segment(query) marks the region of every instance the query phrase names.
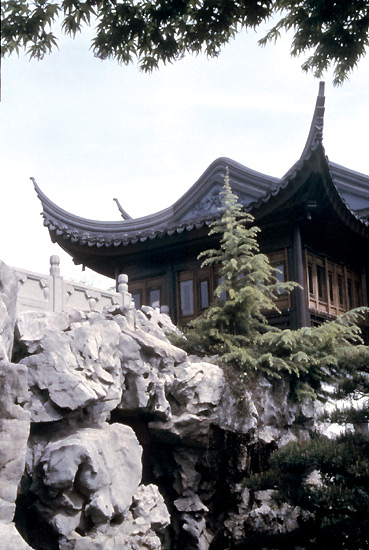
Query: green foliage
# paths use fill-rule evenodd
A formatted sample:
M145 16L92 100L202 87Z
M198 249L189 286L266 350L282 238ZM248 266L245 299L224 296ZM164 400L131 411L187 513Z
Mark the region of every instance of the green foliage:
M220 234L219 248L203 251L198 258L205 258L201 267L214 265L219 266L219 284L215 292L215 299L208 309L199 317L190 323L185 330L188 345L194 352L220 355L223 362L237 363L244 368L252 367L256 368L255 358L250 352L250 348L255 345L257 340L263 332L272 330L265 317L265 311L278 310L275 302L280 292L290 291L297 283L282 283L277 280L275 269L270 265L267 256L260 253L256 237L260 229L250 225L253 221L251 214L245 212L230 188L228 172L227 173L224 188L221 194L223 204L221 217L212 223L209 235Z
M187 0L124 0L118 2L114 0L90 0L85 2L77 0L37 0L33 2L26 0L7 0L2 3L2 55L9 54L14 51L18 52L20 47L26 47L30 56L39 59L56 44L54 35L45 31L61 17L63 31L73 36L93 19L96 23L96 35L92 43L94 54L101 59L114 58L127 65L136 56L143 71L149 71L158 67L159 62L171 62L181 58L188 52L196 53L203 52L212 57L218 55L221 48L243 28L255 28L272 14L272 0L203 0L199 1Z
M297 330L289 330L269 332L260 336L258 343L260 353L272 355L274 359L274 364L279 366L275 375L289 374L291 393L299 400L320 398L324 400L329 396L339 397L343 394L337 392L337 384L349 376L351 381L353 376L359 376L358 368L369 358L369 351L367 347L362 345L361 330L357 323L365 314L368 308L357 308L339 317L333 321L328 321L317 327L304 327ZM357 364L352 364L351 356L356 356ZM334 387L326 386L334 383Z
M336 407L332 412L327 412L323 414L319 419L322 420L343 425L351 424L356 425L369 422L369 404L367 400L363 403L358 406L350 405L352 406L346 406L343 408Z
M369 347L362 345L345 347L339 354L337 358L338 371L337 382L331 395L331 398L345 402L345 406L341 408L337 407L331 412L326 411L322 416L320 420L336 423L343 425L352 424L356 425L369 422Z
M356 398L361 398L369 394L369 347L361 345L363 346L359 346L346 348L341 354L339 358L339 364L341 368L342 374L337 390L337 398L344 398L349 394Z
M278 501L287 502L310 512L309 526L305 541L299 541L304 548L329 549L333 547L343 549L361 549L369 547L369 438L362 435L347 433L333 440L320 435L315 436L311 440L298 443L291 443L274 452L271 456L268 469L261 475L253 476L244 483L253 490L272 488L278 490L277 497Z
M244 211L230 187L227 175L226 182L222 193L223 205L221 217L212 224L209 235L220 235L219 248L206 251L199 256L204 259L202 266L220 265L220 284L216 290L214 301L204 313L184 327L184 337L175 337L175 343L192 353L217 356L219 363L227 368L238 368L240 383L253 373L260 373L270 378L288 378L291 397L300 401L319 398L326 399L333 391L328 392L327 385L343 380L352 383L365 375L360 369L364 365L368 365L369 352L367 347L361 345L361 331L357 324L359 317L365 315L367 308L358 308L318 327L304 327L298 330L282 330L269 326L265 316L266 312L277 308L275 302L281 292L289 292L298 285L292 282L281 283L277 280L275 270L269 263L267 256L260 253L256 237L260 230L252 225L253 217Z
M341 84L365 53L368 43L368 29L369 25L368 0L323 0L154 0L85 0L4 0L1 5L2 27L2 55L18 52L20 48L26 48L31 58L41 59L58 44L52 28L61 21L63 32L73 36L93 20L96 24L96 34L92 42L93 54L101 59L114 58L126 64L137 58L142 69L146 72L158 67L160 61L165 63L181 59L185 54L205 52L209 57L217 56L223 47L239 32L245 29L255 28L274 15L282 15L277 23L259 43L264 44L271 39L276 40L282 31L293 29L292 56L312 52L302 66L305 71L311 70L319 77L332 64L335 68L334 83Z
M312 70L319 79L332 63L334 67L334 84L342 84L350 72L365 55L369 42L369 5L368 0L278 0L273 6L284 15L267 34L261 42L262 45L271 40L276 40L280 35L281 30L293 30L294 34L291 51L291 55L297 56L304 52L310 54L302 66L304 71Z
M55 35L51 32L47 32L47 29L51 29L52 23L56 20L60 10L60 6L54 3L37 0L34 2L30 2L22 0L11 0L2 2L1 7L2 34L1 39L1 55L9 54L13 52L19 53L20 48L28 48L27 52L31 58L42 59L46 53L50 53L53 47L57 45L57 40Z

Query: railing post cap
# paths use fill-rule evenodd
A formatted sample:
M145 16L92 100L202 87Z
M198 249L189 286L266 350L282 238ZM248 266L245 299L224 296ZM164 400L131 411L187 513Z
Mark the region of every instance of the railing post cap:
M50 257L50 275L59 275L60 273L60 257L57 255L53 255L51 256Z
M50 256L50 265L60 265L60 257L57 255L54 255Z

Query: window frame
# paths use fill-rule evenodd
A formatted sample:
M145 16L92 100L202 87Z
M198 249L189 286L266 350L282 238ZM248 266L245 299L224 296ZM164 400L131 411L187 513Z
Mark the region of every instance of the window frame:
M305 259L308 308L314 311L334 316L342 314L353 308L364 304L364 285L363 274L344 265L334 262L327 258L318 256L305 249ZM318 280L318 273L324 271L325 275L325 296L319 295Z
M177 301L178 323L183 325L198 316L210 306L214 299L214 293L220 282L220 265L215 265L204 268L190 269L182 271L178 271L176 275ZM181 291L181 283L185 282L193 280L193 296L194 312L183 315ZM289 276L288 271L288 265L287 248L285 248L268 254L268 258L272 267L276 268L279 265L283 265L284 281L287 281ZM281 311L289 309L291 305L289 293L281 292L276 302L277 308ZM208 298L208 307L202 307L201 294L201 284L207 282Z
M283 281L279 282L285 282L289 281L289 265L288 260L287 247L273 252L270 252L267 254L270 264L274 269L278 269L278 266L283 266ZM286 292L280 292L277 300L276 301L276 306L281 312L290 308L291 306L291 302L290 293ZM276 278L278 279L278 273L275 273Z
M140 294L141 299L141 303L140 308L142 305L146 305L150 306L150 291L155 290L159 290L159 306L154 308L156 311L160 311L161 306L165 304L163 304L164 277L155 277L153 278L149 278L138 280L128 282L129 291L132 295L136 294Z

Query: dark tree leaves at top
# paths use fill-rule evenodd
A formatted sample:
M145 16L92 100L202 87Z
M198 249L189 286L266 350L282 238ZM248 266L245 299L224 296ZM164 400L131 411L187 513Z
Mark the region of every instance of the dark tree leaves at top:
M150 71L158 67L160 62L174 62L188 53L204 53L210 57L217 56L225 45L241 31L256 28L271 17L277 17L277 22L260 42L262 44L277 39L283 30L292 30L294 34L291 51L292 55L309 54L302 66L305 71L312 70L318 78L330 66L334 67L334 83L341 84L365 53L368 43L369 15L369 0L293 0L141 0L90 0L83 2L76 0L37 0L33 2L26 0L5 0L1 6L2 28L2 55L11 54L25 48L31 58L41 59L57 45L55 30L60 22L64 32L72 36L82 31L84 25L94 24L96 31L92 44L94 55L100 59L115 58L119 62L127 64L137 59L141 70Z

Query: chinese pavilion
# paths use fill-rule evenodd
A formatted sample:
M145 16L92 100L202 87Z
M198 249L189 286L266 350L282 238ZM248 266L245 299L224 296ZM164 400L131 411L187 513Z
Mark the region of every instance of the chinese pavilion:
M231 186L246 210L251 212L262 231L259 239L261 250L269 256L271 264L278 269L278 278L298 281L303 289L296 289L289 295L281 295L277 303L282 314L270 314L270 322L281 327L295 328L317 324L359 305L368 305L369 256L366 252L369 244L369 177L329 161L323 148L324 94L324 83L321 82L308 138L300 158L282 178L274 178L252 170L227 158L216 159L185 194L170 207L154 214L133 220L116 201L122 217L121 221L108 222L85 219L66 212L47 198L34 181L35 189L43 208L44 225L49 229L51 239L72 256L75 263L84 265L99 273L117 280L119 273L126 273L129 278L129 288L137 306L147 304L157 308L166 305L174 322L182 324L195 317L209 305L219 278L216 267L202 269L197 258L200 251L214 247L216 237L208 237L208 225L219 215L220 195L224 181L225 173L228 166Z

